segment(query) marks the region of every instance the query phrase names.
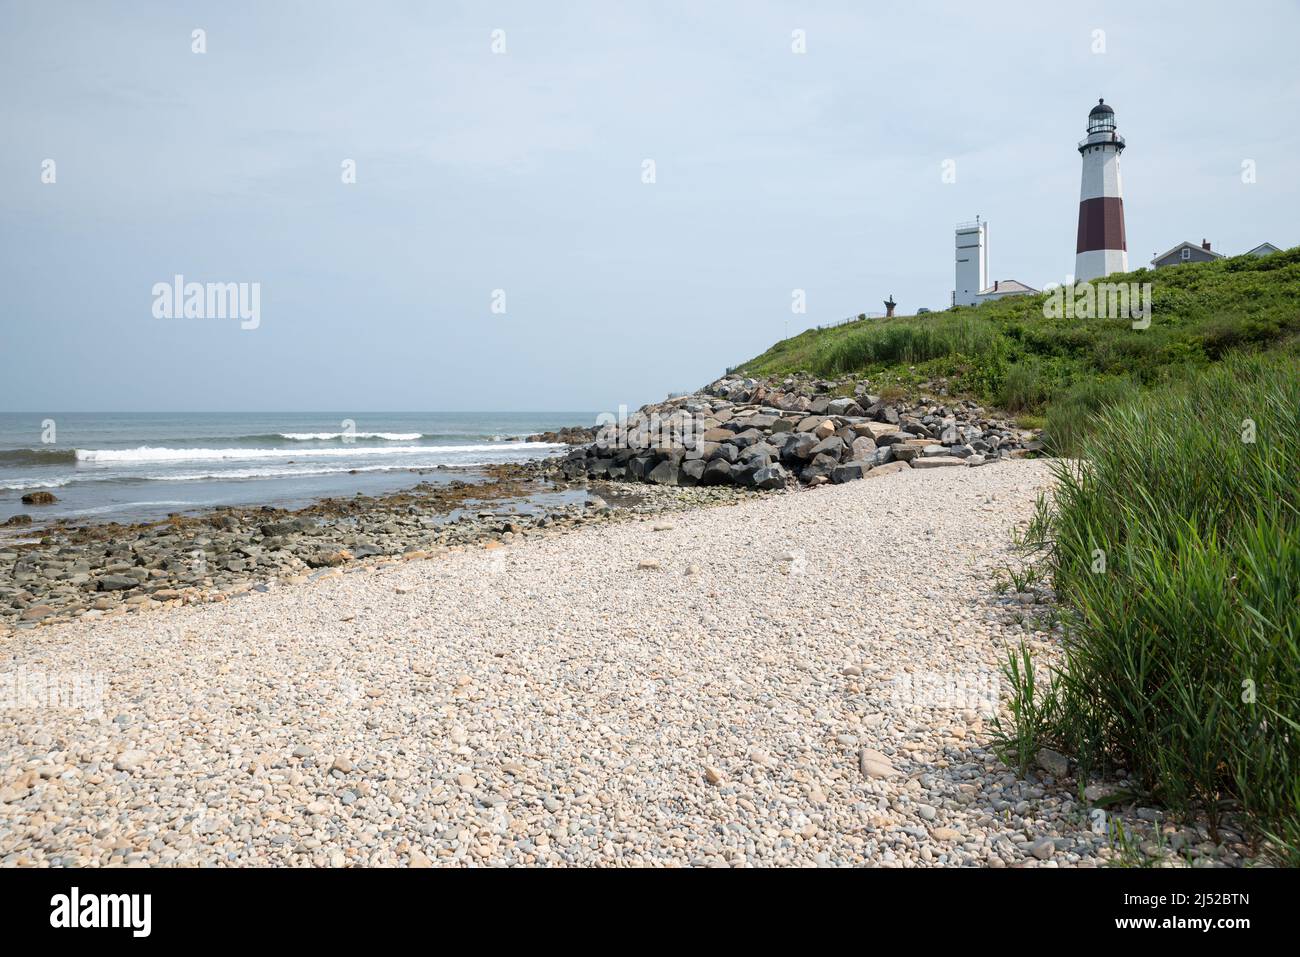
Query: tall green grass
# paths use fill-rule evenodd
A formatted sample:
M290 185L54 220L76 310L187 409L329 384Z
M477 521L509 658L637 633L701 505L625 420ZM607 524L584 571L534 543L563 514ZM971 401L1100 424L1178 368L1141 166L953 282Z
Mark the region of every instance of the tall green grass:
M943 357L957 356L985 360L995 358L1002 343L996 328L986 320L958 315L906 322L881 324L865 323L848 334L828 341L825 347L814 355L812 363L814 371L826 375L836 375L875 365L890 364L912 365Z
M1279 856L1300 865L1300 361L1289 355L1234 357L1178 386L1139 395L1096 413L1092 431L1082 439L1082 459L1058 465L1056 503L1037 527L1068 625L1058 696L1054 739L1090 769L1127 768L1162 802L1187 814L1204 814L1215 829L1225 812L1243 813Z

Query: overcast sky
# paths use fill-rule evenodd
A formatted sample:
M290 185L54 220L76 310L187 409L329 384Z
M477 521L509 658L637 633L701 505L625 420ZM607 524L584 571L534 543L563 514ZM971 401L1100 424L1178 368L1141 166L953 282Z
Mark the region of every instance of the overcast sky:
M1300 245L1300 7L1295 2L1026 4L793 2L157 3L0 2L0 411L139 410L603 410L697 387L797 330L874 309L892 292L904 312L946 306L953 281L953 224L981 215L990 222L991 277L1043 285L1073 270L1082 139L1088 110L1104 95L1130 145L1122 161L1131 266L1186 239L1235 254L1263 242ZM152 286L179 274L193 281L261 283L261 324L154 318ZM806 290L807 314L791 313L794 289ZM206 53L192 52L194 29L206 31ZM356 161L356 184L341 182L346 159ZM505 314L492 312L493 290L505 290ZM54 159L55 183L41 182L45 160ZM1242 161L1253 160L1256 182L1243 182ZM793 52L794 30L804 30L806 53Z

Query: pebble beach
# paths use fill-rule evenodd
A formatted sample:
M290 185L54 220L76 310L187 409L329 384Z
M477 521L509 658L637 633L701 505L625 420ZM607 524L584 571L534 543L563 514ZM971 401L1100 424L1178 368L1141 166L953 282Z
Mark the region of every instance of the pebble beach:
M218 603L160 608L146 615L56 624L7 636L2 649L11 672L100 675L104 698L98 714L58 708L0 710L0 862L6 865L407 866L451 865L859 865L1092 866L1114 853L1092 828L1076 791L1044 770L1021 779L992 755L983 691L1011 640L1051 646L1016 596L997 595L992 577L1010 558L1010 533L1050 482L1049 464L1028 459L979 469L914 471L465 549L425 560L366 566ZM1204 864L1231 851L1205 848Z

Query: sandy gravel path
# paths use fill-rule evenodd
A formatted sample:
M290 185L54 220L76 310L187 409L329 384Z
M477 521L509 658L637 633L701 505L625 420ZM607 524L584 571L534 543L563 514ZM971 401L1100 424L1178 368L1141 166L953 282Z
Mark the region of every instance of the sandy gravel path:
M0 710L0 863L550 864L906 864L1063 865L1091 861L1100 843L1068 791L1043 781L1018 781L990 755L981 705L1005 641L1019 636L989 578L1009 557L1008 536L1049 480L1045 463L1023 461L905 473L816 490L348 574L204 606L172 608L99 623L49 626L2 640L0 670L13 674L103 678L103 715L56 708Z

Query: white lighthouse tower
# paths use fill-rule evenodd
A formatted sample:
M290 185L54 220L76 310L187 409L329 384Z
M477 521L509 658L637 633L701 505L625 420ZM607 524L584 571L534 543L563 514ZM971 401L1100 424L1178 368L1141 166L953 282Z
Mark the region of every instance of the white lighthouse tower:
M1120 164L1120 155L1125 148L1125 139L1117 133L1114 110L1101 99L1089 113L1087 135L1077 146L1082 157L1082 180L1077 239L1075 276L1077 281L1088 281L1128 270Z
M988 287L988 223L977 221L959 224L955 231L955 287L952 297L952 305L976 305L979 301L979 294Z

